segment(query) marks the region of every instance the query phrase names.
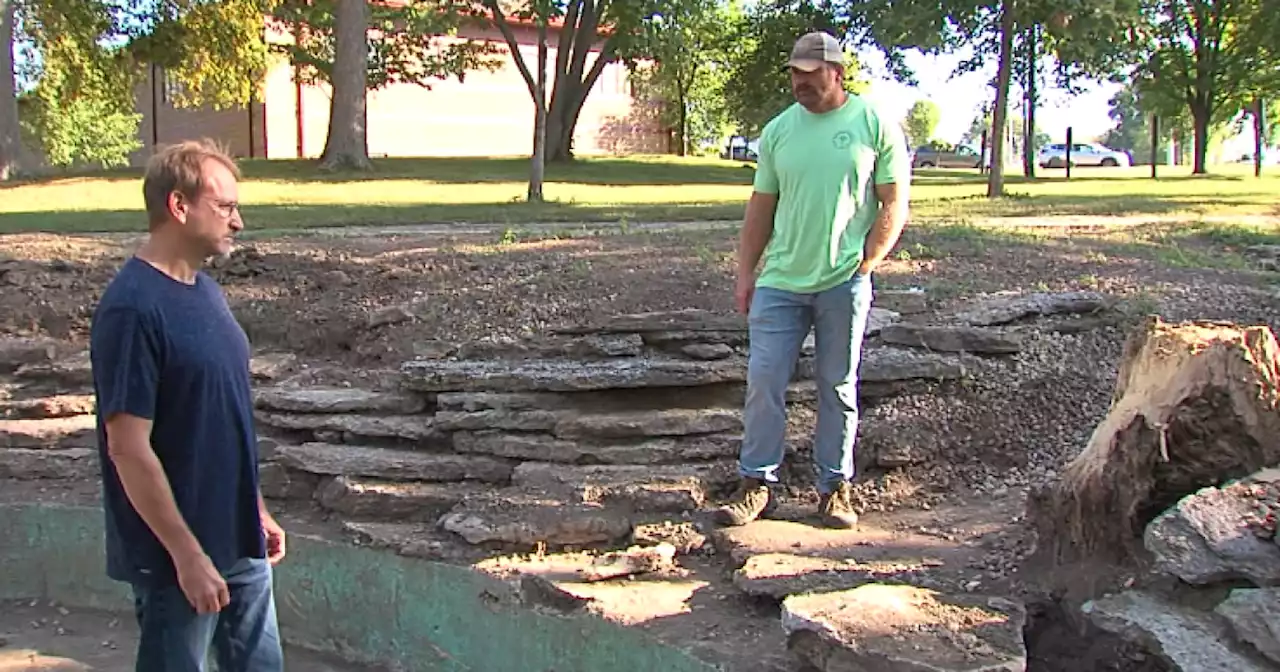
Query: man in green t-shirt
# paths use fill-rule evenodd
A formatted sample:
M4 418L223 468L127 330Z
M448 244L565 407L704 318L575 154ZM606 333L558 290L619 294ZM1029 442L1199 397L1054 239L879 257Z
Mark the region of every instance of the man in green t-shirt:
M748 314L750 344L743 441L738 464L743 481L733 500L716 512L721 524L740 525L755 519L773 506L769 484L775 482L784 453L786 426L785 394L803 343L812 327L815 338L815 372L819 404L813 451L823 524L835 528L855 528L858 519L850 501L850 482L854 475L854 441L858 425L858 371L864 334L872 300L871 273L895 244L907 219L910 160L900 126L884 118L863 99L844 90L844 51L833 36L815 31L798 39L788 62L795 103L766 124L759 141L757 170L741 233L736 294L738 309Z

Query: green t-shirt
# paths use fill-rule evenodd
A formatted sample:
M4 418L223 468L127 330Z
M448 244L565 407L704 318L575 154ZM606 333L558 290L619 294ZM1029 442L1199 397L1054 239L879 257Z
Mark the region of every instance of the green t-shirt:
M864 243L880 207L873 188L877 184L909 182L910 164L904 136L898 124L883 119L875 109L860 97L851 94L844 105L827 113L813 114L797 102L766 124L758 144L758 157L753 189L758 192L779 195L773 233L764 253L758 285L800 293L821 292L850 279L862 260Z

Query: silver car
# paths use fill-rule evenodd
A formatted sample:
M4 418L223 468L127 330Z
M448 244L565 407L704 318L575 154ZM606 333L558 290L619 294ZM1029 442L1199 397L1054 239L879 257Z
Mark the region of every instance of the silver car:
M1111 149L1096 143L1072 143L1070 161L1072 166L1130 167L1132 163L1128 154L1124 152ZM1056 143L1043 146L1037 156L1037 164L1044 168L1062 168L1066 166L1066 144Z

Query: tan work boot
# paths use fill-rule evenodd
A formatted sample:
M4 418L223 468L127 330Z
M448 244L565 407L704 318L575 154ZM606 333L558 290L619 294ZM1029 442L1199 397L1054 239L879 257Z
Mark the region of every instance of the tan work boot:
M729 503L715 510L715 518L720 524L728 526L741 526L753 521L774 508L774 502L770 490L764 481L752 478L744 478Z
M859 517L852 507L850 494L851 490L851 483L841 481L831 493L822 495L819 506L819 512L823 525L830 528L839 529L856 529Z

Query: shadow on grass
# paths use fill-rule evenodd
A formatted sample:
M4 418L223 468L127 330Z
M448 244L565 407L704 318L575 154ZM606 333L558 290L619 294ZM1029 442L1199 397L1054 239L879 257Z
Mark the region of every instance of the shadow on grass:
M331 205L247 205L242 208L247 234L340 226L473 225L517 226L534 223L681 222L716 220L740 220L744 207L742 203L578 205L553 203L540 204L512 203L441 204L335 206ZM0 234L30 232L69 233L112 232L146 232L144 212L140 209L134 210L34 212L4 214L0 219Z
M526 182L529 175L529 159L524 157L446 157L442 158L387 158L374 160L374 169L367 172L321 170L316 160L281 160L247 159L238 162L245 179L269 182L361 183L394 180L411 180L450 184L470 184ZM546 182L620 186L667 186L698 184L750 184L755 170L749 163L716 160L694 161L663 156L626 158L581 158L569 163L554 163L546 165ZM142 168L121 168L108 170L81 170L0 185L11 187L70 179L142 179Z

